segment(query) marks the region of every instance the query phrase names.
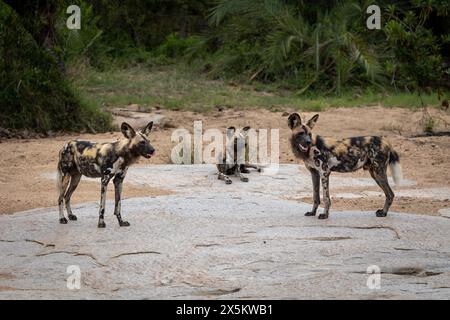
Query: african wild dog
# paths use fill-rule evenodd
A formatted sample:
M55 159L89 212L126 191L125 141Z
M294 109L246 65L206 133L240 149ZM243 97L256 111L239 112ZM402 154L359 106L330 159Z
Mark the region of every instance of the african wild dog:
M292 113L288 119L288 124L293 133L290 139L291 147L295 156L304 161L306 168L311 172L313 185L313 196L314 204L311 212L307 212L305 216L314 216L320 203L320 182L322 182L323 198L325 205L324 212L318 216L320 220L328 218L330 205L329 186L329 176L331 171L342 172L352 172L362 168L369 171L372 177L384 192L386 197L384 208L376 211L376 217L385 217L394 199L394 194L389 185L386 172L388 164L391 169L395 183L399 183L401 179L401 168L399 162L399 156L386 139L378 136L355 137L339 140L313 135L311 131L320 115L313 116L304 126L298 113Z
M248 133L251 127L247 126L242 129L237 131L235 127L227 128L228 143L226 147L226 156L218 155L221 163L217 163L217 168L219 172L218 177L219 180L224 180L227 185L233 183L229 176L231 175L235 175L239 176L240 180L247 183L250 180L242 174L245 173L250 173L249 168L255 169L259 172L263 171L259 166L252 164L245 163L245 158L246 150L248 150ZM233 159L232 161L226 159L230 159L233 155ZM233 152L232 156L228 153ZM240 156L244 159L239 159Z
M93 178L101 178L101 199L99 215L98 228L105 228L104 216L107 186L112 177L115 188L115 208L114 213L118 220L120 226L129 226L128 222L122 220L121 215L121 200L122 184L126 174L128 167L134 163L142 156L148 159L154 154L155 149L151 145L148 137L154 122L149 123L140 132L136 132L129 124L123 122L121 126L121 131L125 137L115 142L109 143L96 143L85 141L72 140L65 144L59 154L58 171L58 186L59 196L58 201L59 209L60 223L66 224L67 220L64 215L63 210L63 201L64 199L69 220L77 220L77 218L72 212L70 204L70 200L73 193L77 187L82 175Z

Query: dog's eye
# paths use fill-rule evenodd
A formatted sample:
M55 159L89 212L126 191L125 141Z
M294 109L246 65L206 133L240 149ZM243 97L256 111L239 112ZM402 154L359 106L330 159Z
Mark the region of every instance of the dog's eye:
M140 141L139 144L144 145L145 143L145 141Z

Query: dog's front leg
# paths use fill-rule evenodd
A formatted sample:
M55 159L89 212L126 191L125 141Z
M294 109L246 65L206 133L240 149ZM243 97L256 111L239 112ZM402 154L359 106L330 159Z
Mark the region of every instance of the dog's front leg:
M325 170L321 172L320 173L320 177L322 184L323 192L324 208L324 212L317 217L320 219L327 219L329 215L329 209L331 205L331 202L329 194L329 178L330 172L329 170Z
M315 216L318 208L320 204L320 176L318 171L314 169L310 168L312 169L309 169L312 177L313 189L313 201L314 201L312 210L309 212L305 213L305 216Z
M231 184L232 182L232 181L229 176L228 176L225 174L221 172L219 172L218 177L219 180L221 180L225 181L226 184Z
M113 181L115 188L115 206L114 213L116 216L118 220L120 226L130 226L129 222L125 221L122 220L121 215L121 196L124 177L126 175L122 174L118 174L114 177Z
M102 176L101 181L101 197L99 215L98 228L103 228L106 226L104 220L105 205L106 199L107 186L110 180L110 176Z
M242 182L247 182L249 181L248 177L245 177L241 171L241 167L242 166L238 165L236 167L236 176L237 174Z

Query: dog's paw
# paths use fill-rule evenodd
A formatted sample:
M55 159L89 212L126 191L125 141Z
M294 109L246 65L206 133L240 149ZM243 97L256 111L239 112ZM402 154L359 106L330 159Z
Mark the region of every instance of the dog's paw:
M308 216L314 216L317 214L314 212L307 212L303 215Z
M318 218L319 219L327 219L328 218L328 214L323 214L323 213L319 215Z
M60 218L59 221L60 224L67 224L68 222L68 220L64 217L65 218Z
M387 216L387 212L385 212L381 209L380 209L376 211L376 216L379 217L385 217Z
M232 184L232 180L225 180L225 183L228 184Z
M248 182L249 180L250 179L246 177L242 177L240 180L243 182Z
M103 221L99 221L98 226L98 228L105 228L106 226L105 222Z
M77 216L72 214L71 214L68 216L69 220L76 221L77 220Z
M122 227L125 227L130 226L130 223L126 221L122 221L118 224Z

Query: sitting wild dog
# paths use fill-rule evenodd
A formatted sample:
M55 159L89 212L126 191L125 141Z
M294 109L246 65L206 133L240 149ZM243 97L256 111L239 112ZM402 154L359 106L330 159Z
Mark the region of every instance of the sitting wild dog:
M129 124L123 122L121 126L121 131L125 137L115 142L109 143L96 143L85 141L72 140L65 144L59 154L58 173L58 181L59 197L58 199L60 223L66 224L67 220L64 215L63 210L63 200L64 198L69 220L77 220L77 218L72 212L70 204L71 197L78 185L82 175L93 178L101 178L101 200L100 205L98 227L105 228L104 216L107 186L112 177L115 188L115 208L114 213L118 220L120 226L130 226L128 222L122 220L121 215L121 200L122 184L126 174L128 167L137 161L142 156L148 159L154 154L155 150L151 145L148 137L154 122L148 123L146 127L137 133Z
M305 216L314 216L320 203L320 181L322 185L325 205L324 212L318 216L320 220L328 218L330 205L329 186L329 176L331 171L342 172L352 172L362 168L369 171L372 177L384 192L386 197L384 208L376 211L376 217L385 217L394 199L394 194L389 185L386 172L388 164L391 169L395 183L399 183L401 179L401 168L399 162L399 156L386 139L378 136L356 137L339 140L313 135L311 131L320 115L314 115L304 126L298 113L292 113L287 120L292 133L290 141L293 152L296 157L304 161L306 168L311 172L313 185L313 196L314 204L311 212L307 212Z
M227 129L228 143L226 147L226 156L222 157L220 154L218 158L222 158L222 163L217 163L217 168L219 172L218 179L220 180L224 180L226 184L231 184L232 182L230 175L235 175L239 176L240 180L247 183L250 180L242 174L245 173L250 173L249 168L255 169L259 172L263 171L256 165L245 163L246 150L248 149L248 133L251 127L247 126L240 130L236 130L234 126ZM233 160L227 162L227 158L231 158L230 152L233 152ZM238 158L238 157L242 157L242 161Z

